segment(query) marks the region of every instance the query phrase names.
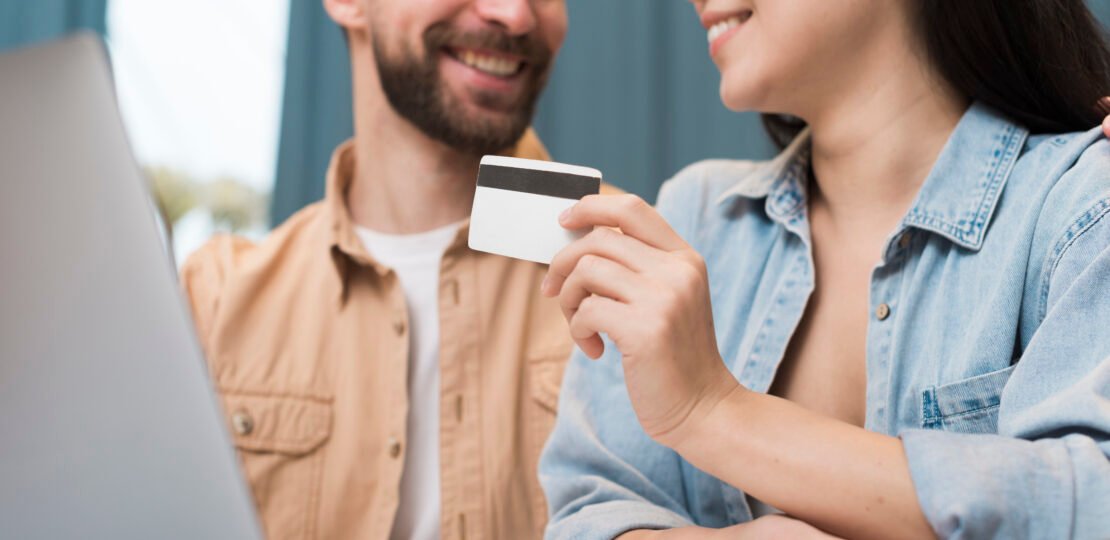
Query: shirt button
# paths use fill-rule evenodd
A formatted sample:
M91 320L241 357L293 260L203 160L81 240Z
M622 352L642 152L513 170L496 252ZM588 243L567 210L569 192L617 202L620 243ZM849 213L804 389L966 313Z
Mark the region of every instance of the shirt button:
M899 245L901 249L906 249L910 246L911 242L911 235L907 232L902 235L899 240Z
M390 457L395 458L399 457L402 447L400 441L395 438L391 437L388 442L388 452Z
M245 436L251 434L254 428L254 421L251 415L244 411L238 411L232 415L231 421L235 433L241 436Z
M885 303L879 305L876 309L876 316L880 321L884 321L889 317L891 313L891 309L889 305Z

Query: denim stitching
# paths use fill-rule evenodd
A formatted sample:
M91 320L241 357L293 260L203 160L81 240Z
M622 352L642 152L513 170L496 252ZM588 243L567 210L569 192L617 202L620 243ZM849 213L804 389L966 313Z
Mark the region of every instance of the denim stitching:
M963 411L956 413L949 414L941 417L943 419L956 419L978 412L992 409L996 409L1000 407L1000 402L994 404L977 407L969 410Z
M997 203L997 195L1004 185L1016 162L1012 157L1019 151L1025 139L1025 132L1014 126L1008 126L1001 138L1000 154L994 158L988 167L986 189L967 227L958 227L935 215L921 212L915 209L907 216L906 223L936 229L968 247L975 247L979 245L988 219Z
M1071 246L1088 231L1101 221L1110 211L1110 197L1100 201L1076 219L1057 242L1052 250L1052 254L1046 264L1040 292L1040 303L1038 315L1038 321L1043 322L1047 314L1049 293L1052 279L1059 264Z
M935 397L936 386L928 388L922 392L922 428L935 429L940 427L942 418L939 411L939 406Z

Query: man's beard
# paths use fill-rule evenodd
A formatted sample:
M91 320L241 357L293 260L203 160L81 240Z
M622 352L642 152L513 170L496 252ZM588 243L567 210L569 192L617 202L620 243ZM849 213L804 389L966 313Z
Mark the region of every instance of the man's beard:
M536 104L546 82L552 55L547 47L531 36L512 37L499 32L462 33L441 22L424 33L424 58L405 48L398 58L391 58L383 44L374 36L372 45L383 90L393 109L431 138L459 151L476 155L493 154L508 149L520 139L530 124ZM469 114L467 105L461 102L440 76L439 68L440 56L446 47L487 50L523 57L524 89L514 103L503 103L501 97L491 92L473 91L472 96L479 107L491 109L496 112Z

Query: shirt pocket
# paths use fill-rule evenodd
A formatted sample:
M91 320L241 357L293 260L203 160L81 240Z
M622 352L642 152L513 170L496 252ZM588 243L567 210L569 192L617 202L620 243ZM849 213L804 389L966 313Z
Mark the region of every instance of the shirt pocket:
M1010 366L1003 369L938 386L928 388L922 392L922 427L962 433L997 433L999 407L1003 390L1016 366Z
M330 402L308 398L224 392L223 397L226 416L241 463L267 536L270 540L315 538L324 454L322 447L331 435L332 407Z
M533 531L531 537L541 538L547 515L546 501L538 480L538 466L539 458L546 441L554 427L560 390L564 372L571 354L569 350L530 356L527 363L528 373L528 394L526 406L528 426L526 426L526 466L528 471L533 513L537 530Z

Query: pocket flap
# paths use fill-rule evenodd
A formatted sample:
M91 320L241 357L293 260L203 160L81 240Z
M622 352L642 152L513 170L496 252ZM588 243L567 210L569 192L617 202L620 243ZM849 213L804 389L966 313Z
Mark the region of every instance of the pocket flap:
M293 455L305 454L319 447L330 435L332 419L331 403L315 399L284 396L278 397L224 392L223 397L225 415L236 446L242 450L265 452L275 452Z
M1016 366L1010 366L1006 368L931 388L924 392L926 421L944 418L998 406L1000 402L1003 390Z

